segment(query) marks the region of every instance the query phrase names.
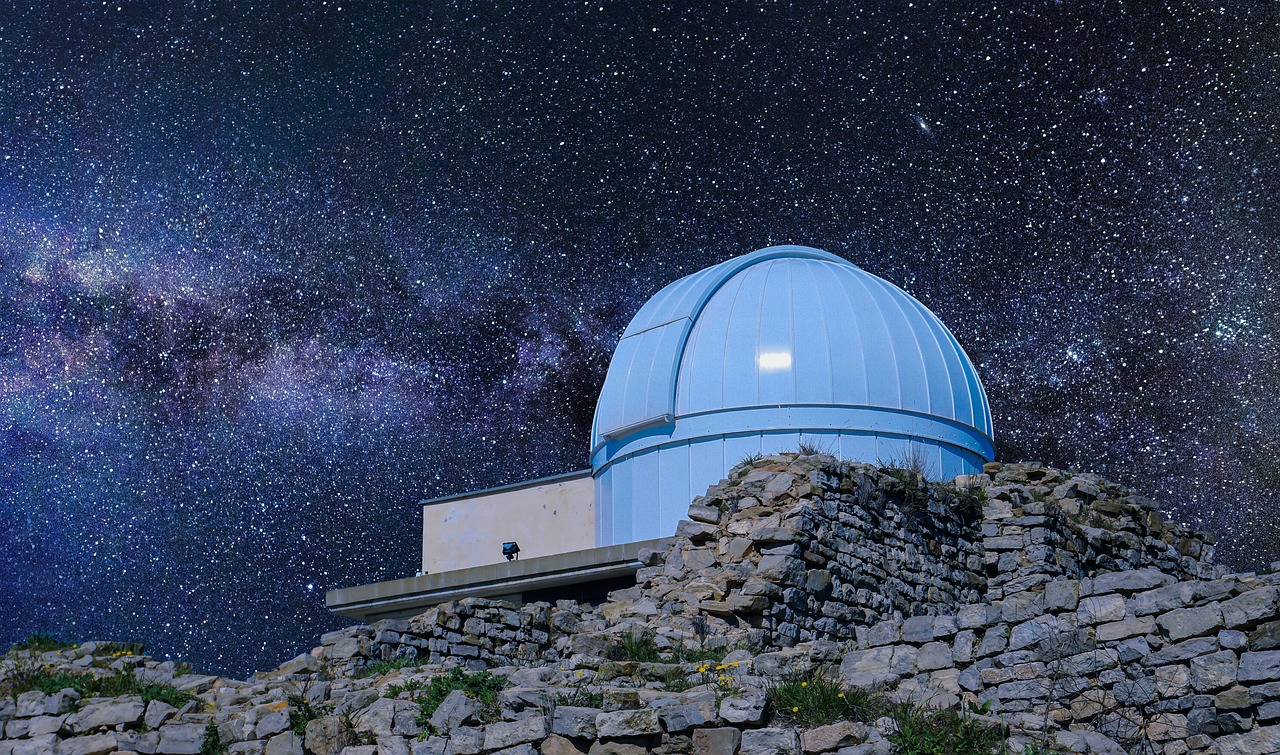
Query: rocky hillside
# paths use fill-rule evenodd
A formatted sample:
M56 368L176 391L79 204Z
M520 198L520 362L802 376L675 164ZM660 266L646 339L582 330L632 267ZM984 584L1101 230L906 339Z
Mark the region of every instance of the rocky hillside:
M1043 752L1280 754L1280 574L1228 574L1214 563L1211 537L1162 520L1153 503L1097 477L1032 465L988 465L984 474L931 485L913 471L847 463L819 455L779 455L746 462L696 501L675 535L645 554L636 585L595 606L565 602L517 606L479 599L441 605L408 620L390 620L329 633L314 650L247 681L206 676L143 656L137 646L95 643L60 648L42 637L0 660L0 755L141 753L414 754L751 753Z

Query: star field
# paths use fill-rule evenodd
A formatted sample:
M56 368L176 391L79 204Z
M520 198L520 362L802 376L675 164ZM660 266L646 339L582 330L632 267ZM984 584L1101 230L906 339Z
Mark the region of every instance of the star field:
M678 276L773 243L820 246L907 289L947 322L977 366L992 402L998 455L1100 472L1158 500L1171 518L1219 533L1219 559L1244 569L1280 558L1280 11L1275 4L1025 2L1010 6L945 3L572 4L480 10L463 3L115 3L0 8L0 642L46 627L70 638L144 640L155 655L192 660L198 669L243 675L309 649L319 633L346 623L323 608L324 590L414 574L420 542L420 499L585 467L594 399L619 333L643 301Z

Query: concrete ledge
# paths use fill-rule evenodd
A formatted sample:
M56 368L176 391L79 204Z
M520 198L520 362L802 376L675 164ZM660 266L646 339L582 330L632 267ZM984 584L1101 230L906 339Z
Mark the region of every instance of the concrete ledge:
M326 606L338 614L368 622L380 619L412 616L436 604L467 597L514 599L528 591L603 580L633 574L643 565L637 560L641 549L654 547L661 541L656 539L506 562L327 591Z

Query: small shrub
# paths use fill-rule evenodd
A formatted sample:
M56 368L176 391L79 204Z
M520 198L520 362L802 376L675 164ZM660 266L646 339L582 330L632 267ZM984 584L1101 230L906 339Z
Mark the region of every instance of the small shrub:
M798 446L799 454L808 456L817 455L832 455L828 447L816 440L812 440L800 439Z
M206 724L204 729L204 733L199 752L199 755L228 755L230 748L230 744L222 742L218 730L217 724L211 721Z
M367 666L358 671L354 676L357 679L362 679L374 676L382 675L394 670L416 667L422 664L418 661L413 659L403 658L399 658L389 661L381 661Z
M194 672L191 664L186 662L180 662L175 665L173 675L175 678L188 675Z
M763 455L759 453L746 454L741 458L736 466L738 467L753 466L758 463L763 459Z
M286 699L290 706L289 716L290 728L300 738L305 737L306 726L309 722L327 715L333 712L333 705L313 705L307 697L305 692L287 694Z
M703 645L691 651L681 646L670 655L671 662L678 663L720 663L732 650L728 646L710 647Z
M888 739L902 755L972 755L976 753L991 753L1004 742L1004 733L1000 728L977 720L965 709L932 710L909 704L899 704L889 712L896 725L896 731L889 735Z
M653 636L647 633L637 632L622 636L613 650L617 660L647 663L660 663L664 660Z
M554 700L557 706L603 708L603 693L592 691L584 687L578 687L567 693L556 693Z
M786 679L770 687L767 691L769 701L777 715L794 722L809 725L822 725L841 720L874 721L886 707L880 697L858 689L846 690L837 682L829 680L818 671L809 674Z
M73 647L72 643L66 642L47 630L40 629L33 632L21 641L13 643L9 649L14 650L25 650L41 652L61 650Z
M393 684L388 686L385 697L392 698L397 698L403 693L413 693L426 688L420 679L411 679L403 684Z
M468 675L460 667L456 667L446 674L432 678L424 693L415 699L420 711L415 720L424 730L431 730L430 719L449 693L461 689L465 694L481 703L482 707L478 717L485 722L497 720L501 713L498 698L499 693L507 684L506 679L486 671Z

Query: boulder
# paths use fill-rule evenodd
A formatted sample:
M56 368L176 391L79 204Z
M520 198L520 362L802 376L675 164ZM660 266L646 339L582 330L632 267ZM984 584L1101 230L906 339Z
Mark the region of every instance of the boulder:
M1273 755L1280 752L1280 725L1274 726L1257 727L1247 732L1218 737L1215 742L1217 749L1218 755Z
M764 728L743 731L741 736L740 755L776 755L780 753L794 753L799 751L800 747L799 737L794 729L786 728Z
M582 755L582 751L568 739L562 736L555 734L551 734L542 742L539 748L540 755ZM414 755L418 755L415 751Z
M1176 581L1175 577L1155 568L1144 568L1136 570L1105 573L1096 576L1093 580L1093 592L1098 595L1115 592L1131 593L1148 590L1166 585Z
M113 732L70 738L58 743L55 753L57 755L106 755L117 750L118 742L117 735Z
M718 714L725 722L735 724L759 724L763 719L767 703L767 697L761 692L747 692L725 698L720 704Z
M579 739L597 739L597 734L595 719L602 712L594 708L567 706L556 706L552 719L551 730L553 734Z
M1234 685L1237 679L1238 660L1235 652L1230 650L1225 650L1191 659L1190 666L1190 678L1193 689L1200 692L1210 692Z
M196 723L170 723L163 726L159 731L160 737L157 752L163 755L196 755L200 752L204 737L204 725Z
M1224 625L1222 611L1217 604L1210 604L1202 607L1178 609L1166 613L1158 617L1157 622L1165 631L1173 642L1189 637L1202 636L1214 633Z
M264 755L304 755L304 749L303 740L294 732L290 730L271 737L264 750ZM403 739L396 738L403 746L403 752L395 752L389 748L379 747L379 755L383 755L386 749L385 755L408 755L408 748Z
M1239 681L1244 682L1257 682L1280 681L1280 649L1275 651L1253 652L1243 653L1240 658L1239 673Z
M1085 753L1091 755L1127 755L1125 748L1109 738L1097 732L1085 730L1078 731L1060 731L1055 734L1054 741L1058 748L1069 753Z
M645 709L604 712L597 715L595 723L598 737L602 739L607 738L632 737L662 734L660 715L657 710L650 708Z
M736 728L728 727L716 728L698 729L693 734L694 755L734 755L738 752L741 742L741 731Z
M546 719L542 716L533 716L512 722L502 722L490 724L484 728L483 746L485 750L498 750L543 739L548 733Z
M801 742L803 751L807 753L821 753L835 750L842 747L850 746L864 743L868 739L869 729L865 724L846 721L840 721L835 723L810 729L801 734Z
M471 698L463 690L453 690L444 699L428 721L437 733L446 734L459 726L476 721L475 717L483 708L481 703Z
M143 717L145 710L141 697L126 697L105 699L99 702L89 702L78 712L68 717L66 725L71 732L88 732L101 727L113 727L137 723Z

